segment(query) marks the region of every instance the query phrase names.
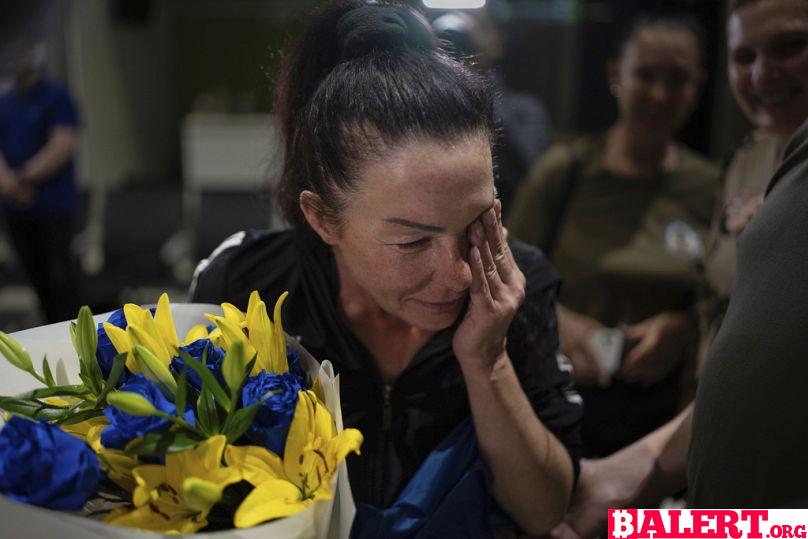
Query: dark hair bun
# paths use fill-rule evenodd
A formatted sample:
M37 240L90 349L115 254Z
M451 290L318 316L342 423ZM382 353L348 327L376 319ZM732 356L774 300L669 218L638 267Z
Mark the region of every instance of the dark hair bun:
M361 57L374 50L392 50L410 48L431 50L435 47L432 33L425 21L408 9L394 6L378 5L365 5L345 13L338 21L336 27L336 36L342 46L341 60L349 60Z

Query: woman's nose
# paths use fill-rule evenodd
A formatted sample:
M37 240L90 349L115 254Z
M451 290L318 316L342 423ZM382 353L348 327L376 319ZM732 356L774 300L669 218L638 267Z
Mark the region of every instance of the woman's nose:
M445 244L444 248L438 252L437 271L435 275L435 279L437 283L445 287L458 292L462 292L468 289L471 284L471 272L468 260L469 243L464 234L461 238L450 238Z
M649 92L652 99L656 103L664 103L668 100L670 93L669 89L664 81L657 81L650 85Z
M751 72L751 79L754 87L759 89L769 83L776 76L777 70L776 64L764 54L759 54L752 65Z

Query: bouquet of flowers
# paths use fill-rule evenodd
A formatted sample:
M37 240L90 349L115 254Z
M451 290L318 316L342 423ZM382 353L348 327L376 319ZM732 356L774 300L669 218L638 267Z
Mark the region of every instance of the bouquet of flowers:
M68 325L77 358L79 383L59 383L47 356L37 370L25 346L0 331L0 352L10 364L34 377L43 387L0 399L6 422L0 433L0 493L13 500L52 509L79 511L118 526L167 533L186 533L248 527L289 516L333 500L338 475L345 477L343 460L351 451L358 453L363 435L354 429L341 429L337 382L327 361L321 366L293 340L286 338L281 325L281 309L286 293L276 301L272 319L258 292L252 292L246 313L225 302L221 315L206 313L207 322L192 326L180 342L168 298L164 293L153 310L128 304L97 325L88 307L82 308L76 321Z

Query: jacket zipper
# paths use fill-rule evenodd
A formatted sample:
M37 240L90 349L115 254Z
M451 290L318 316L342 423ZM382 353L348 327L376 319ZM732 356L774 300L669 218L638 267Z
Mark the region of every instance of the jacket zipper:
M388 384L384 384L382 388L382 422L381 435L379 439L379 447L377 465L374 480L374 501L378 506L382 506L385 502L384 489L387 477L385 468L387 461L386 457L392 423L392 386Z
M390 430L392 422L392 406L391 402L392 386L386 383L383 388L383 403L382 426L382 431L386 433Z

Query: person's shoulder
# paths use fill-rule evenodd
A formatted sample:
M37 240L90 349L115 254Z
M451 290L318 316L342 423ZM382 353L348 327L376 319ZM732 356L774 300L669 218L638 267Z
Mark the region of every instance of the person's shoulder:
M50 79L44 79L39 83L44 91L40 94L49 102L60 103L72 103L72 97L71 93L66 85L58 81Z
M680 145L679 147L681 163L679 168L683 176L702 183L713 183L717 181L720 173L720 167L719 163L690 148Z
M191 300L217 303L224 300L237 301L232 299L250 291L241 290L243 283L259 283L266 280L268 275L282 275L297 263L296 234L292 231L271 232L267 230L247 230L235 233L226 239L206 258L200 261L195 271L190 291Z
M563 181L573 161L579 155L585 152L587 145L586 141L578 139L568 141L556 142L549 146L532 165L528 172L528 179L532 184L537 186L543 184L555 184Z
M560 283L561 277L541 250L518 240L509 240L508 243L518 267L526 277L526 296L531 296L540 293L555 290Z

